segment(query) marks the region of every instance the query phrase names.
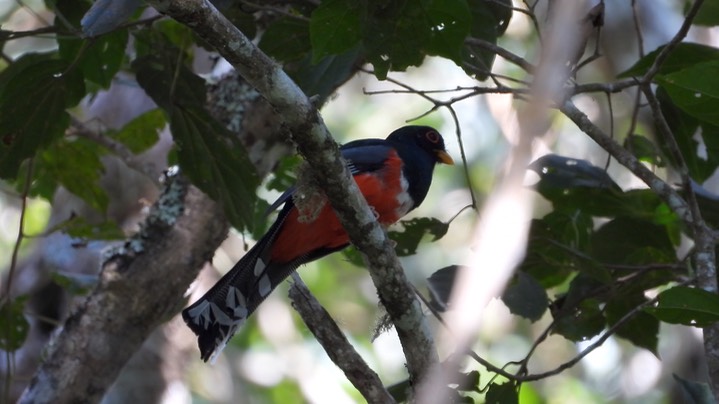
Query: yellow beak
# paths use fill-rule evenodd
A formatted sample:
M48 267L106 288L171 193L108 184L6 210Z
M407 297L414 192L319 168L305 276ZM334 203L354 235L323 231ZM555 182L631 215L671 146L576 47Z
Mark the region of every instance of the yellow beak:
M435 152L437 156L438 161L445 164L450 165L454 165L454 161L450 155L444 150L436 150Z

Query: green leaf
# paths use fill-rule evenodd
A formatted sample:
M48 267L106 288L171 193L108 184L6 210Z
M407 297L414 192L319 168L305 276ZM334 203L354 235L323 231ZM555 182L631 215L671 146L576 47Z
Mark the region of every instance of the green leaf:
M152 147L159 140L159 133L166 124L165 114L159 109L153 109L138 116L123 126L119 131L111 136L125 145L134 153L140 153Z
M608 285L580 272L570 283L568 291L550 304L550 310L555 322L555 328L551 331L573 341L581 341L589 339L600 333L604 328L606 323L601 306L603 302L604 294Z
M85 79L95 83L104 89L109 88L110 84L122 65L128 40L128 30L121 29L92 39L83 39L73 36L58 36L59 54L68 64L80 69Z
M701 122L678 107L663 88L659 87L656 92L656 96L659 102L661 110L675 138L689 171L690 177L701 183L711 176L719 165L719 127L711 125L705 122ZM707 150L706 156L699 156L700 144L695 137L699 131L704 144ZM672 159L671 154L664 145L664 153L674 167L678 167L678 163ZM701 127L701 131L697 130Z
M647 221L624 217L619 217L606 223L593 233L591 240L591 246L590 251L592 256L602 263L621 264L646 264L660 262L672 262L676 261L673 245L664 226L657 225Z
M709 292L701 289L682 286L676 286L661 293L658 297L658 304L654 307L644 309L649 313L655 316L660 320L668 323L688 325L699 327L705 327L713 324L719 320L719 295L715 293Z
M523 272L517 272L514 281L509 284L502 296L502 300L512 313L528 319L533 322L539 320L547 309L549 302L546 291L533 277Z
M307 55L298 62L285 65L285 69L296 84L302 89L305 94L312 96L317 95L322 102L328 98L342 84L352 77L356 72L356 66L362 61L361 48L358 46L343 53L336 55L330 55L313 64L310 55Z
M18 350L25 343L29 329L29 325L23 314L26 298L16 298L12 300L4 300L4 303L0 305L0 316L3 320L0 324L0 349L10 352Z
M427 280L431 300L430 304L441 313L447 309L450 297L452 292L455 279L460 268L458 265L450 265L434 272Z
M628 340L638 347L644 348L657 355L657 351L659 327L659 322L655 317L643 312L639 312L626 322L617 330L616 335ZM619 292L608 302L605 309L608 325L612 326L618 322L621 318L647 300L642 293L625 293Z
M715 26L719 25L719 1L715 0L706 0L702 5L699 10L692 23L696 25L711 26ZM685 12L686 15L686 9Z
M597 335L604 329L606 322L599 306L599 302L595 299L588 299L583 301L577 306L573 308L571 312L565 315L555 316L555 326L552 333L561 335L571 341L585 341L592 338Z
M114 221L106 221L99 223L90 223L81 216L75 216L62 223L56 228L74 238L86 240L121 240L126 237L121 228Z
M267 189L283 192L293 186L297 181L296 171L302 162L304 160L298 155L290 155L281 159L275 169L273 170L272 175L266 185Z
M392 2L371 2L367 7L366 19L362 21L363 46L369 62L373 64L376 76L381 79L385 78L389 70L404 71L411 66L419 66L427 55L436 55L449 58L460 66L462 62L461 50L471 24L471 14L465 0L423 0L419 1L399 0Z
M663 154L659 148L650 140L643 136L632 134L627 137L624 141L624 147L628 149L637 159L659 167L664 167L666 164Z
M715 125L719 125L719 78L716 73L719 69L719 61L715 60L709 62L699 63L676 72L656 77L657 83L666 90L673 102L686 113L702 121Z
M389 237L396 242L395 250L399 256L406 256L415 254L420 242L425 235L433 235L432 241L436 241L444 236L448 230L449 224L443 222L437 219L433 218L422 217L409 220L403 220L399 222L404 228L403 232L393 231L389 231Z
M63 185L66 189L80 198L99 212L105 212L109 203L109 199L105 191L100 187L99 180L104 171L104 167L100 160L97 146L88 142L79 139L74 141L62 140L55 143L49 148L38 154L36 176L50 177L54 181Z
M658 70L660 74L669 74L705 62L713 61L719 59L719 49L709 46L695 43L683 42L678 44ZM665 45L659 47L642 58L627 70L618 75L619 78L624 78L643 75L647 72L654 62L658 54L664 49Z
M286 17L279 19L268 27L264 33L259 43L259 48L269 55L283 63L292 62L301 59L311 51L310 38L310 27L306 21Z
M80 296L88 294L99 282L99 275L91 275L75 273L61 272L51 272L50 276L53 281L63 288L69 293L73 295Z
M462 62L462 50L464 46L464 40L470 32L470 26L472 22L472 17L469 6L466 1L453 0L437 0L427 2L423 12L424 24L428 26L430 31L429 40L427 44L427 54L432 55L441 56L454 61L457 65L461 66Z
M221 204L230 221L237 229L250 228L254 222L254 205L256 198L255 192L259 182L254 167L250 162L244 149L238 144L232 141L232 134L214 119L203 109L196 107L183 108L177 107L171 109L170 126L173 136L178 147L178 160L183 171L192 181L197 186Z
M147 46L153 47L155 51L135 60L132 65L139 83L148 94L169 116L170 128L176 144L177 159L182 170L191 179L193 183L215 200L221 203L232 225L239 229L252 227L254 220L254 204L256 199L255 190L259 183L256 173L244 149L237 138L209 114L204 107L205 97L205 82L180 63L179 51L161 37L151 36L142 40L149 41Z
M68 66L64 61L52 59L53 54L37 55L27 54L6 68L0 75L0 178L15 178L23 160L32 156L37 150L48 146L55 140L62 136L70 121L66 109L77 104L85 93L84 83L80 74L75 70L68 70ZM19 100L32 100L32 102L19 102Z
M683 395L685 404L716 404L716 400L712 391L708 384L706 383L689 380L682 378L675 374L672 375L681 388Z
M512 5L511 0L499 0L493 1L479 0L469 1L470 13L473 20L471 25L470 32L472 37L484 40L493 44L497 44L497 38L504 33L508 25L512 15ZM465 46L462 52L462 58L466 65L463 62L462 66L468 74L472 75L479 80L483 80L488 79L496 54L483 48L474 46Z
M316 63L326 56L342 53L356 46L361 39L361 26L360 21L364 12L361 2L353 0L325 0L314 10L309 26L313 57L312 62Z
M506 382L502 384L494 383L490 385L485 398L485 404L518 404L518 388L513 382Z

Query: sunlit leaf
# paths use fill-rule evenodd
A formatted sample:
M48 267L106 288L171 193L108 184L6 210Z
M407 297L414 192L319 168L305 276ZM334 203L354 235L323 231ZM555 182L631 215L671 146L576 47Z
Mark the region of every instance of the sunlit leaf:
M140 153L152 147L159 140L159 131L163 129L166 124L165 114L159 109L153 109L142 114L136 117L126 124L116 133L112 134L112 137L119 141L129 148L134 153Z

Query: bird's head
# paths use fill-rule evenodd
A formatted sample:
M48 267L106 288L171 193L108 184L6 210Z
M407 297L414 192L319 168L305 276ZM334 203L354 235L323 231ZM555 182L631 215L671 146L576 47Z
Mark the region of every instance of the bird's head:
M406 126L396 130L389 135L387 141L409 144L414 143L422 149L428 152L434 157L436 162L451 165L455 164L453 160L446 150L443 137L434 128L426 126Z

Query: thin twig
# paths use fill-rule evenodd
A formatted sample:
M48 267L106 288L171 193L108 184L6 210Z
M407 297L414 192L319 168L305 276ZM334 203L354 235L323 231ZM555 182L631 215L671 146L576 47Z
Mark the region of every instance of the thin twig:
M24 237L24 227L25 217L27 210L27 200L29 196L30 186L32 182L32 175L34 163L34 158L30 158L27 163L27 171L21 197L21 205L17 236L12 250L10 266L8 272L4 297L0 295L0 307L4 305L10 305L13 301L11 285L15 276L20 247ZM6 366L7 371L5 374L5 394L6 392L5 402L9 402L11 384L15 370L14 350L9 349L5 350ZM15 326L13 316L9 316L6 322L3 326L6 332L11 333Z
M636 0L631 0L632 13L634 28L635 28L636 36L638 44L638 49L639 59L643 58L645 54L644 50L643 37L641 26L638 13L638 6Z

